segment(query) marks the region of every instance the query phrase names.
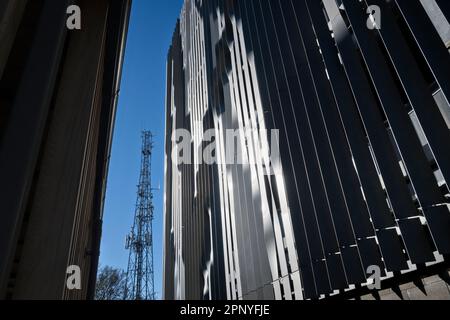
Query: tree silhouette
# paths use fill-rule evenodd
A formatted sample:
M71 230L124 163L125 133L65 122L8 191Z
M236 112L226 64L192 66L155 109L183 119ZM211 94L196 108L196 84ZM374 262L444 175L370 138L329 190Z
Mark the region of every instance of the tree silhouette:
M96 289L95 300L122 300L126 284L126 275L123 270L114 268L109 266L104 266L106 267L101 268L97 276Z

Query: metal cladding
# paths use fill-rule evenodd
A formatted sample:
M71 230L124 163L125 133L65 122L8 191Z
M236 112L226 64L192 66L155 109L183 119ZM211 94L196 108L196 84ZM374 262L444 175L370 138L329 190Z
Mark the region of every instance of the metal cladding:
M0 0L0 299L37 300L83 299L93 298L94 294L100 246L102 216L113 129L131 0L81 0L76 2L81 10L81 29L72 30L67 25L68 9L75 1L67 0ZM79 270L79 285L67 286L70 274L68 270Z
M450 177L450 98L449 13L446 1L376 0L367 1L249 0L187 0L176 28L167 63L164 293L165 299L314 299L357 292L369 286L372 268L380 268L382 283L401 284L404 275L419 278L433 268L448 268L450 245L449 181ZM234 137L242 162L225 161L237 157L235 150L227 147L229 129L237 133ZM204 162L204 154L212 145L214 162ZM273 158L274 149L278 149L280 158Z

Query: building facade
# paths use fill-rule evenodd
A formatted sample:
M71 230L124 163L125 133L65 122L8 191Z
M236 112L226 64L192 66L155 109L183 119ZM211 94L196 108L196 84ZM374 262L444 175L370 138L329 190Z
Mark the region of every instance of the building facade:
M99 253L103 205L112 135L131 0L70 1L66 0L0 0L0 295L0 299L85 299L94 297L95 284ZM77 266L80 270L81 288L67 287L66 282L73 269L69 266ZM81 15L81 29L68 28L67 19L74 13L72 5L77 5Z
M254 1L240 0L186 0L174 34L167 65L164 295L165 299L270 299L373 298L391 299L450 298L449 286L450 222L449 202L450 158L450 104L449 7L446 0L343 1L275 0ZM229 148L229 130L235 133L236 148ZM205 162L205 153L214 160ZM238 156L245 161L232 162Z

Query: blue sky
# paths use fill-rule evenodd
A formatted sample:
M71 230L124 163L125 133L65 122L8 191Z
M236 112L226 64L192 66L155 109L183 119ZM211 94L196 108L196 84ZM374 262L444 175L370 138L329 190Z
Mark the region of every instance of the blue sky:
M101 266L108 265L126 270L128 259L128 253L125 249L125 238L132 226L140 166L141 130L146 129L150 130L156 135L152 166L152 179L154 187L161 186L161 191L154 191L155 218L154 223L154 242L155 288L158 297L161 297L162 289L163 215L164 155L165 76L166 58L177 19L182 8L182 0L134 0L131 16L118 110L115 127L112 154L107 189L100 262Z

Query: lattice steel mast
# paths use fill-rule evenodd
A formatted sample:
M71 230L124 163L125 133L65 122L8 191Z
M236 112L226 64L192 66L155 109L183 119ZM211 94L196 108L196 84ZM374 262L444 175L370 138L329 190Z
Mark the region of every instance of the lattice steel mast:
M142 131L142 155L140 176L137 195L134 223L131 231L126 240L126 249L129 250L129 259L127 273L126 286L124 296L125 300L155 300L154 281L153 258L153 237L152 232L153 210L153 196L151 184L151 161L153 145L153 134L149 131Z

